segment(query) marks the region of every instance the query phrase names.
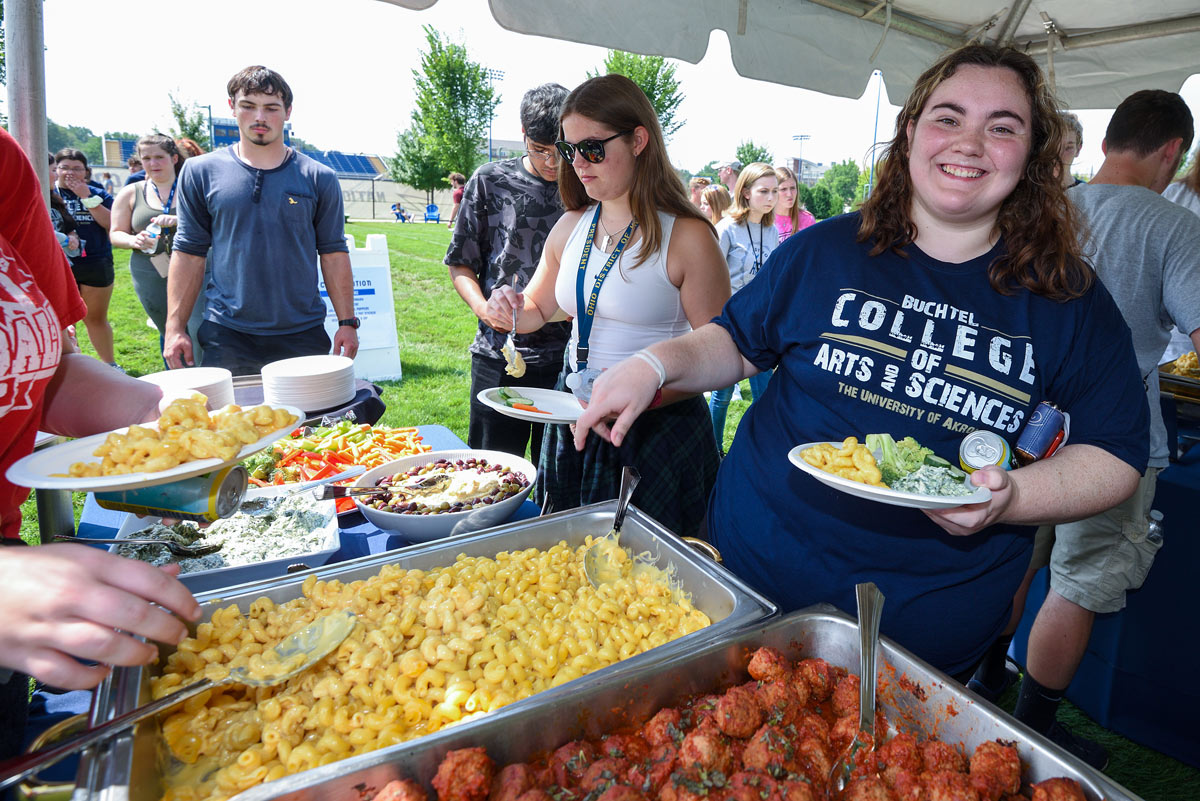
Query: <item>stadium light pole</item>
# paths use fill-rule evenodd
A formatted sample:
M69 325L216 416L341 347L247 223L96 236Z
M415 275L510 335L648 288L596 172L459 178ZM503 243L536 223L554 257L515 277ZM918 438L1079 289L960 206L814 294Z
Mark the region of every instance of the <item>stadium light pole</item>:
M486 74L489 81L489 89L495 81L502 81L504 78L504 71L492 68L486 68ZM493 159L492 136L492 118L494 115L494 110L489 116L488 149L488 160L490 163Z
M213 125L212 110L211 103L202 107L207 108L208 116L209 150L211 151L215 149L215 133ZM197 105L197 109L201 106Z
M804 162L802 156L803 143L811 138L811 136L807 134L797 134L792 137L793 141L799 142L798 156L799 176L800 183L804 183L803 172L804 174Z

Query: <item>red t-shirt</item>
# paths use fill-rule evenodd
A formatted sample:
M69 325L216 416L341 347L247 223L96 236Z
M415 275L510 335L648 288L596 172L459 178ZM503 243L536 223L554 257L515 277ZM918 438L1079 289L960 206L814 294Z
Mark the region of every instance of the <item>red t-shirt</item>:
M12 485L3 475L11 464L31 452L41 419L45 389L62 356L62 328L83 318L86 312L65 255L57 241L37 178L28 159L12 136L0 128L0 175L5 176L5 191L0 193L0 430L0 535L6 538L19 536L20 517L19 508L29 489Z

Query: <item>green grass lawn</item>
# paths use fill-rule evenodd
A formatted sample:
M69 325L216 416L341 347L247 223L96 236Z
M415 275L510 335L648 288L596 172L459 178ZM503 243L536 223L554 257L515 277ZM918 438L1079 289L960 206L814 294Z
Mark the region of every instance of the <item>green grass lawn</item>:
M465 441L468 432L470 361L467 350L478 323L453 289L442 261L451 234L443 225L376 223L352 223L346 227L361 247L367 234L380 233L387 235L403 376L400 382L380 382L387 410L380 422L395 426L443 424ZM1200 772L1098 727L1075 708L1065 710L1064 720L1082 735L1102 740L1113 756L1108 775L1148 801L1189 801L1197 796ZM109 317L115 332L116 359L132 375L142 375L163 369L156 330L149 326L132 288L127 267L129 251L115 250L117 279ZM740 418L749 404L743 400L730 403L724 446L727 451ZM32 499L23 506L22 536L31 542L37 539L36 513ZM94 355L81 324L78 338L85 352ZM1011 711L1016 695L1012 689L1001 704ZM76 516L85 496L76 494ZM742 382L743 396L749 397L748 382Z

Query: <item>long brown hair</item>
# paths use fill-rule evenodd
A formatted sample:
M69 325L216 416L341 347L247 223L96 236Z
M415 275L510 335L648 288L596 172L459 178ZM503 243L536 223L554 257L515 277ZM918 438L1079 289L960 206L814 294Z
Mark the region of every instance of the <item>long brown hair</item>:
M988 44L972 44L947 53L921 75L897 118L896 132L879 165L877 186L861 209L861 220L857 240L872 243L871 256L891 249L898 252L916 239L917 229L910 215L912 185L909 167L910 148L908 125L917 121L933 91L963 64L1012 70L1024 86L1032 108L1031 148L1023 176L999 209L996 225L1005 242L1005 252L989 266L989 282L996 292L1010 295L1019 287L1059 302L1078 297L1090 290L1095 275L1081 258L1076 217L1061 185L1059 152L1066 128L1056 110L1055 98L1034 59L1016 50Z
M625 76L613 74L592 78L579 85L567 96L559 120L574 113L618 131L630 131L641 125L648 133L648 143L635 159L633 181L629 191L631 210L640 227L642 236L640 252L631 267L635 267L657 253L662 244L662 228L657 212L661 210L676 217L691 217L712 225L691 201L678 174L668 159L660 125L652 105L637 84ZM558 186L564 208L569 211L583 209L593 203L570 163L559 159Z
M774 217L781 218L785 217L791 221L791 231L796 232L799 226L801 203L799 191L800 184L796 175L788 166L777 166L774 171L781 187L788 179L796 184L797 192L791 209L783 210L777 205Z
M703 201L707 203L710 211L710 221L715 225L730 207L732 202L726 187L720 183L714 183L704 188L701 194Z

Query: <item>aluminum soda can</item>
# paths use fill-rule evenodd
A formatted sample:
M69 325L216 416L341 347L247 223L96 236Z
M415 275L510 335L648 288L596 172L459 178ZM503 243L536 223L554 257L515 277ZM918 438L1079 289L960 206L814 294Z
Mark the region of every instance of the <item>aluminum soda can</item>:
M1069 418L1054 404L1048 401L1041 401L1034 410L1018 438L1015 453L1015 457L1020 467L1048 457L1064 443L1069 429Z
M141 516L167 517L198 522L212 522L231 515L238 510L244 498L248 483L248 472L240 465L234 465L223 469L175 482L114 492L95 492L95 501L104 509L128 512Z
M983 430L977 430L968 434L961 442L959 448L959 464L968 474L991 464L1009 471L1015 467L1012 450L1006 440L994 432Z

